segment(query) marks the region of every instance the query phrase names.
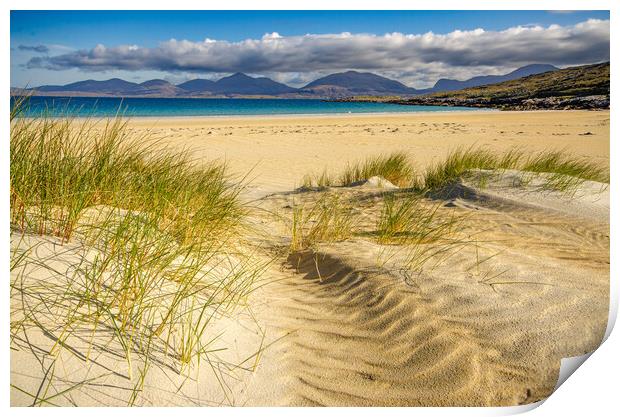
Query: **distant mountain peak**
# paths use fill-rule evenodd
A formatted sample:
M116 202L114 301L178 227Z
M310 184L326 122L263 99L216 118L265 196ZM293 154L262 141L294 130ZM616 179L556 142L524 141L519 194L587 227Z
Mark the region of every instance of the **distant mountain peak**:
M336 94L341 96L362 95L409 95L414 94L418 91L397 81L386 78L372 73L349 70L349 71L331 74L313 81L302 88L302 90L311 91L321 91L331 94Z
M521 67L514 71L522 70L531 69L544 69L555 70L560 69L550 64L546 64L532 63L534 64L529 64Z
M531 75L540 74L546 72L558 70L559 68L549 64L529 64L516 69L508 74L500 75L489 75L477 76L463 81L443 78L437 81L433 88L427 90L430 92L453 91L485 85L508 81Z
M251 77L244 73L240 72L237 72L227 77L223 77L225 78L230 79L253 79L255 78Z
M558 69L551 64L529 64L504 75L490 75L474 77L464 81L445 79L439 79L433 88L422 90L417 90L397 81L373 73L354 70L330 74L313 81L301 88L294 88L266 77L253 77L241 72L237 72L216 81L198 78L174 85L164 79L151 79L138 84L117 78L100 81L91 79L64 85L46 85L31 89L40 94L58 95L123 96L194 97L235 96L271 96L327 98L358 96L362 95L409 96L442 91L450 91L507 81Z
M156 86L167 85L171 85L171 83L165 80L161 79L151 79L153 80L148 80L139 84L142 86Z
M259 77L255 78L240 72L238 72L230 76L225 77L215 82L212 91L216 93L225 94L265 95L275 95L289 93L293 93L298 90L265 77Z

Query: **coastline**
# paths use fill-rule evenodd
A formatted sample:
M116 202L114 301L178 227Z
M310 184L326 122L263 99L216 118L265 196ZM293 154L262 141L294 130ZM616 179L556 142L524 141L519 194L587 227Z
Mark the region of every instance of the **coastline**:
M399 114L473 112L495 110L491 108L474 108L463 106L415 106L380 103L340 103L335 101L300 99L215 99L218 103L210 103L195 107L188 106L187 102L181 104L175 103L175 100L186 100L181 98L167 98L162 102L152 105L143 101L130 103L122 98L113 97L115 104L98 103L99 99L106 100L111 98L105 97L88 97L89 101L84 102L76 101L72 102L73 97L62 97L63 102L56 103L53 97L42 97L44 101L34 101L27 106L23 117L33 118L42 117L57 118L61 117L82 118L94 118L113 117L120 114L127 118L180 118L263 117L328 116L351 115L372 115ZM77 101L85 98L77 96ZM292 103L281 104L287 101ZM31 105L33 110L28 110ZM135 99L131 97L127 100Z
M259 121L267 123L271 121L282 121L298 119L303 120L322 119L330 119L336 121L343 119L393 119L429 117L461 117L487 115L520 115L524 116L542 114L556 114L560 115L577 114L609 114L609 110L558 110L554 109L546 110L525 110L505 111L495 108L473 108L469 110L424 111L392 112L336 113L311 113L269 114L225 115L169 116L124 116L130 123L155 121L160 120L171 123L187 121L194 123L217 121L218 122L231 122L248 120ZM75 116L72 120L99 119L107 118L105 116L95 116L91 117Z
M468 110L459 109L455 110L429 111L414 111L392 112L340 112L326 113L287 113L279 114L275 113L265 114L249 114L211 115L190 115L184 116L172 115L168 116L164 115L141 116L122 116L129 120L153 120L161 119L170 121L179 120L195 120L242 119L260 119L315 118L365 117L383 116L388 117L392 115L396 117L411 115L444 114L457 115L475 113L491 113L502 112L501 110L490 108L472 108ZM95 115L93 116L72 116L71 120L100 119L108 118L111 116L105 115ZM26 119L36 119L40 117L25 116ZM61 118L65 116L48 116L51 118ZM541 112L546 110L538 110L532 112ZM559 110L547 110L549 111L561 111Z
M335 119L340 118L389 117L417 116L435 114L463 115L473 113L492 113L501 112L501 110L489 108L473 108L470 110L464 110L420 111L386 112L372 112L314 113L297 113L275 114L219 115L176 116L163 116L159 115L151 116L126 116L128 119L140 121L141 120L150 120L160 118L167 121L186 120L229 120L260 119L264 120L275 119L292 119L297 118L310 119L314 118L327 119L331 118ZM76 119L83 119L86 117L76 117Z

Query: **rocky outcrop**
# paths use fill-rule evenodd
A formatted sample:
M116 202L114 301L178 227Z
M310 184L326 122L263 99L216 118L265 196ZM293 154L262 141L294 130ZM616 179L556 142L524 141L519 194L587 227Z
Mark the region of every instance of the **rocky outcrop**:
M609 109L610 103L610 99L608 95L592 95L581 97L553 97L531 98L466 98L444 97L417 97L404 100L396 100L386 101L389 103L405 105L428 105L451 106L476 107L483 108L498 108L504 110L559 110L582 109L600 110L601 109Z

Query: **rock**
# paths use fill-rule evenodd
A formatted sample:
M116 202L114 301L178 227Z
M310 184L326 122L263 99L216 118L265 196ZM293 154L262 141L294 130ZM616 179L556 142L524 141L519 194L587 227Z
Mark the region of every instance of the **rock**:
M404 105L429 105L498 108L504 110L558 110L581 109L593 110L600 109L609 109L610 99L608 95L590 95L588 96L578 96L564 97L556 96L537 98L485 98L487 97L473 98L437 97L417 97L404 100L398 100L388 101L388 103Z

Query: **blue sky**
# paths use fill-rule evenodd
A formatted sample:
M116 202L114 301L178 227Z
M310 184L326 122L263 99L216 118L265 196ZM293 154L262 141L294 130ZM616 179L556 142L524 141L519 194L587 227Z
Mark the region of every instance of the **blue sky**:
M541 34L549 37L549 49L554 38L576 37L575 44L593 42L600 48L606 32L600 26L579 29L578 25L591 19L608 21L608 11L585 11L566 13L536 11L245 11L11 11L11 84L15 86L49 84L62 84L86 78L103 79L117 76L134 81L143 81L150 78L164 78L174 82L196 77L215 78L236 70L263 75L294 84L301 84L319 75L344 69L344 65L401 78L405 82L419 86L440 75L461 77L475 75L477 71L501 71L524 62L544 62L546 57L555 59L555 65L579 64L579 52L567 42L565 59L556 53L546 54L543 45L533 51L539 56L523 56L509 63L499 54L495 54L498 62L494 63L492 57L478 57L474 60L461 62L450 55L463 38L456 36L448 40L438 37L425 42L408 39L398 41L402 47L396 55L406 48L420 50L432 43L434 49L444 48L446 57L422 54L390 59L379 51L395 47L397 40L359 36L365 34L381 37L387 33L419 35L431 32L436 35L472 31L481 27L491 39L494 33L521 26L529 28L557 25L566 30L560 34L547 32ZM286 58L271 48L276 40L281 48L291 47L291 53L309 51L306 59L316 61L316 57L352 50L358 55L368 46L370 50L367 61L345 57L340 64L333 61L318 62L305 72L303 63L294 62L287 66ZM530 40L517 31L511 38L503 36L506 48L521 48ZM471 32L469 43L461 45L462 53L471 55L471 48L482 48L485 44L478 45L480 34ZM345 32L350 34L349 38L335 37L327 41L322 37L303 37L307 35L336 35ZM584 52L583 60L605 59L604 53L600 56ZM164 44L172 39L191 41L185 44ZM276 32L277 36L266 40L262 36ZM372 53L377 53L378 65L372 63ZM402 65L409 59L420 66ZM104 45L106 50L96 49L97 45ZM425 74L414 75L417 68ZM535 30L526 36L536 36ZM120 48L131 45L131 49Z

